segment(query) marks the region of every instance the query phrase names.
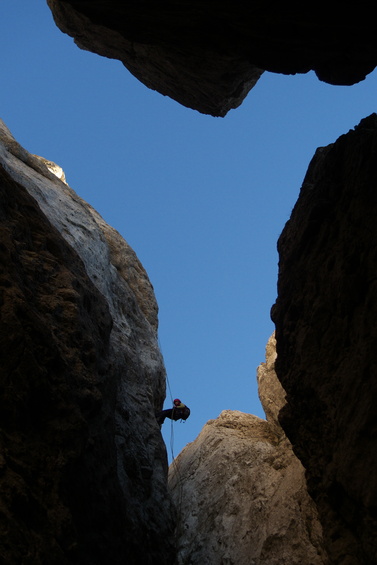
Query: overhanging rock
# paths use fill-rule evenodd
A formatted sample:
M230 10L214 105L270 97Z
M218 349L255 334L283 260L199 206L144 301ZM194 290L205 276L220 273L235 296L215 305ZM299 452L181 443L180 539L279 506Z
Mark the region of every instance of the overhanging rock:
M377 61L377 29L373 7L361 9L353 3L333 10L327 4L325 12L315 3L278 3L271 7L271 3L235 1L214 2L198 0L170 0L160 3L150 0L141 2L118 0L91 0L47 0L59 29L73 37L78 46L106 57L120 59L131 73L147 86L173 98L183 105L214 116L224 116L230 109L238 107L258 80L264 70L286 74L305 73L314 69L319 79L331 84L350 85L360 81L375 68Z

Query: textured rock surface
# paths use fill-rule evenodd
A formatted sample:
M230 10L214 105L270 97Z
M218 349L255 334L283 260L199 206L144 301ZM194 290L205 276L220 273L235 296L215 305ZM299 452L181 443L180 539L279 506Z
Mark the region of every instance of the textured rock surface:
M281 410L285 405L285 399L286 393L276 375L275 368L276 356L276 339L274 333L268 341L266 348L266 358L265 362L260 364L257 371L258 394L269 425L273 428L276 434L281 435L282 431L278 418Z
M56 175L63 177L59 166L29 154L13 138L1 121L0 126L0 256L0 354L2 362L0 369L0 555L4 563L65 565L75 563L91 565L130 563L144 564L167 563L173 559L171 541L174 514L166 489L167 463L165 449L153 411L161 407L165 390L165 371L157 343L157 309L152 288L142 267L127 243L63 182Z
M275 409L285 400L273 370L274 350L274 338L270 339L267 349L266 363L257 370L261 397L268 399L269 422L252 415L230 410L222 412L218 418L207 423L196 440L184 449L170 467L169 482L179 514L177 535L179 547L178 565L195 565L199 563L203 565L322 565L328 562L323 548L321 529L314 504L307 493L303 467L295 456L287 439L275 418Z
M321 80L334 84L353 84L363 79L377 65L377 28L373 7L343 3L342 8L326 6L324 11L318 3L277 3L233 1L211 2L200 0L170 0L160 3L150 0L139 2L119 0L47 0L57 24L65 32L73 36L80 47L108 57L119 59L144 84L200 112L223 116L229 110L238 106L265 70L286 74L303 73L313 69Z
M281 413L281 422L307 472L309 489L319 509L328 548L333 563L344 565L377 564L377 378L377 300L377 221L377 117L375 113L364 120L354 129L331 145L317 150L304 180L299 199L279 240L280 265L277 302L273 310L277 342L277 374L287 393L288 403Z

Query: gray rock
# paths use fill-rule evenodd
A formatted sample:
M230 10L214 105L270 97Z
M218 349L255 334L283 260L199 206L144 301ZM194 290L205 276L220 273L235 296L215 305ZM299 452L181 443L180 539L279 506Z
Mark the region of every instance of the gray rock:
M16 142L4 124L0 122L1 223L0 242L1 265L0 370L1 455L0 550L7 563L44 563L92 565L134 563L167 563L174 558L172 539L174 512L167 491L167 460L165 447L154 414L161 407L165 394L165 369L157 341L157 308L152 287L135 254L117 232L113 229L56 174L62 175L61 168L47 160L31 155Z

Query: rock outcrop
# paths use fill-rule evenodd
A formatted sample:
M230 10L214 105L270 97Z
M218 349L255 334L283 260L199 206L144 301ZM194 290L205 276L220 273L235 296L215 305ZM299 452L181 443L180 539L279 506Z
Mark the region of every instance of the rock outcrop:
M273 336L267 346L266 363L261 365L258 371L258 379L261 398L267 401L268 422L250 414L227 410L222 412L218 418L207 423L196 440L185 448L170 466L169 481L178 512L177 540L179 565L222 565L226 564L249 565L322 565L328 562L323 546L321 528L314 503L308 495L303 467L295 455L276 418L277 412L284 402L284 394L274 372L275 345Z
M153 412L161 407L165 394L165 370L157 342L157 309L152 286L134 253L117 232L113 229L63 181L64 173L56 164L30 154L15 141L4 124L0 121L0 289L0 388L0 562L12 564L99 565L128 563L162 565L174 561L171 536L174 526L174 511L167 493L167 454Z
M277 353L276 369L278 377L287 393L287 403L280 415L280 421L307 472L309 491L318 506L328 550L333 564L341 565L371 565L377 563L377 381L376 377L377 357L377 278L376 273L377 255L377 115L373 114L330 146L318 149L308 169L298 201L279 240L279 267L278 298L273 310L273 319L276 325Z
M204 2L200 0L169 0L162 3L146 0L140 3L121 0L47 0L57 24L61 30L72 36L80 47L107 57L119 59L141 82L191 108L217 116L224 116L230 109L239 106L264 70L287 74L304 73L314 69L319 79L332 84L353 84L365 78L377 65L377 29L373 4L367 7L350 3L323 9L316 3L276 3L235 1L231 2Z

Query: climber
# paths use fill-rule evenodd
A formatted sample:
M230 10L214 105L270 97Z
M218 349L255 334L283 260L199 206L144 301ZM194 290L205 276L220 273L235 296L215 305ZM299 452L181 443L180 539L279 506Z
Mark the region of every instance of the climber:
M156 414L157 421L161 426L164 422L165 418L167 417L174 421L181 420L185 420L189 417L190 413L190 409L186 405L182 403L180 399L174 399L172 408L163 410Z

